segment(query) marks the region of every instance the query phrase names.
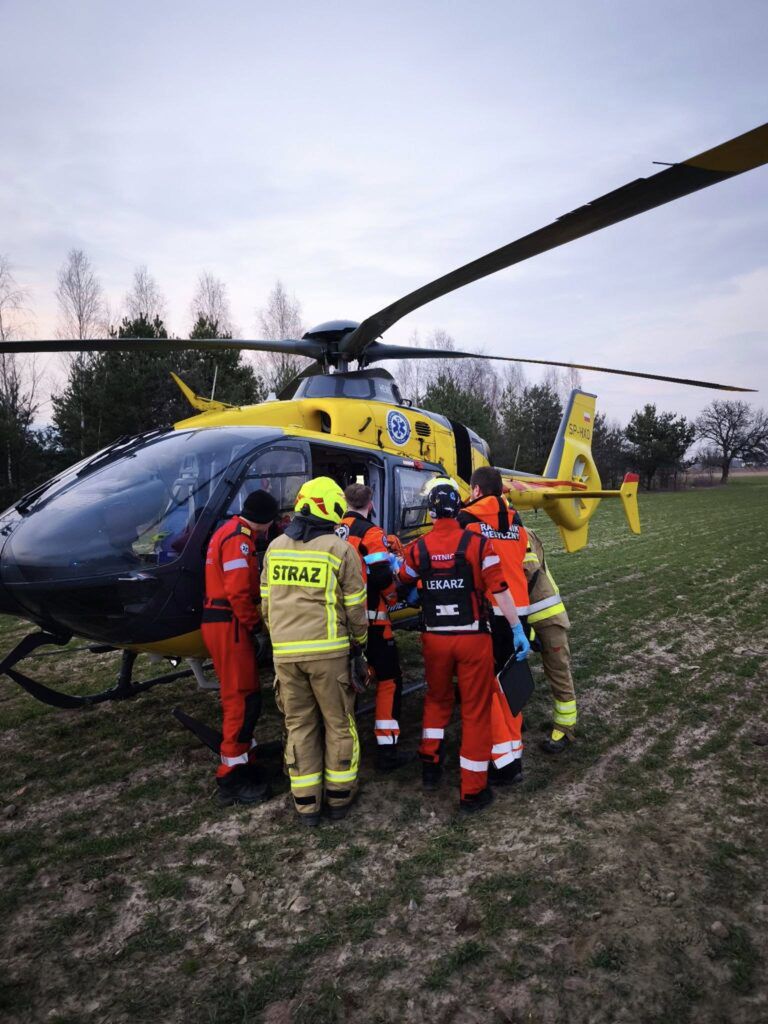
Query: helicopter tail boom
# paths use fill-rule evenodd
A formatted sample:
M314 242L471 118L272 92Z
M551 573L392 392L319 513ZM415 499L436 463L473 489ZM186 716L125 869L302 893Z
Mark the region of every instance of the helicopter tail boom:
M603 490L591 448L595 415L595 395L575 389L571 394L543 474L539 477L502 469L502 477L516 507L522 510L543 509L558 526L566 550L573 553L587 544L590 519L602 498L620 498L630 531L640 534L640 522L637 498L638 478L636 474L627 474L619 490Z

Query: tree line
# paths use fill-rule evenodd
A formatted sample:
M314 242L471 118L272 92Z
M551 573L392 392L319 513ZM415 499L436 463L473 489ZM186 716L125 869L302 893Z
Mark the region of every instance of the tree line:
M452 359L448 357L404 362L395 373L403 397L419 406L438 411L471 427L489 443L494 464L535 474L543 471L572 389L582 386L579 371L549 369L541 383L529 383L519 363L497 372L493 363L482 359ZM645 489L673 485L681 473L697 462L719 467L722 483L727 482L734 458L761 464L768 462L768 415L742 401L714 401L694 420L658 409L654 403L635 411L625 427L602 412L596 414L593 425L592 451L604 486L616 489L627 471L638 471ZM454 347L453 338L438 329L426 339L424 347L450 352ZM418 348L422 341L416 333L408 342ZM686 457L697 440L700 448L692 457Z
M0 509L8 505L35 485L122 436L135 434L187 418L192 411L169 375L175 371L196 393L235 405L261 403L271 391L277 394L306 364L308 360L280 354L246 354L235 349L207 352L192 348L153 353L110 350L66 356L66 381L51 395L51 423L42 428L34 424L42 401L42 376L35 360L2 351L2 342L26 336L32 328L28 292L16 281L9 259L0 255ZM572 387L581 386L578 371L548 371L541 383L530 383L519 364L507 364L501 371L484 359L445 359L406 360L392 367L404 399L466 424L488 441L495 464L529 472L542 472ZM686 455L696 439L701 442L701 460L718 465L725 482L734 457L762 462L768 458L768 416L744 403L715 401L694 422L649 405L635 412L625 427L598 412L593 425L593 452L605 486L616 487L627 469L641 472L644 487L665 486L686 466ZM82 250L69 251L57 279L58 337L76 342L100 338L168 338L165 297L145 265L137 268L119 314L111 309L90 260ZM189 330L182 336L194 340L238 337L224 283L209 272L200 273L189 308ZM299 303L278 280L256 316L256 332L261 339L300 338L304 332ZM454 339L438 329L425 340L428 347L451 353ZM417 335L409 343L421 345Z

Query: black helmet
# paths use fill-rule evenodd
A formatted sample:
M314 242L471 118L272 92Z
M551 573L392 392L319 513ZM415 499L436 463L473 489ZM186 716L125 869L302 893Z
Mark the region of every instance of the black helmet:
M437 477L430 483L427 498L427 508L430 516L435 519L444 518L456 518L461 508L461 497L457 483L453 479L445 477Z

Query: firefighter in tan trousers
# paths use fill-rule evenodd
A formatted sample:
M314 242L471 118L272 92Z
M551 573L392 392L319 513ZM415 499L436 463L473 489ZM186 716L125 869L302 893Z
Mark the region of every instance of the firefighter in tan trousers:
M360 653L367 639L367 595L356 550L333 532L347 510L342 489L330 477L319 477L304 483L296 499L294 518L283 534L271 542L266 551L261 579L262 615L271 635L275 672L275 700L286 721L285 761L296 811L305 826L319 825L324 799L331 820L344 818L356 794L360 749L354 714L355 694L350 676L350 649L359 672L367 671Z
M570 623L559 589L546 563L542 542L533 530L526 526L528 541L523 567L528 582L529 600L527 619L528 627L532 627L540 644L544 673L549 682L553 699L553 725L550 735L541 742L541 749L550 754L562 753L574 738L574 729L577 719L577 703L572 675L568 634Z

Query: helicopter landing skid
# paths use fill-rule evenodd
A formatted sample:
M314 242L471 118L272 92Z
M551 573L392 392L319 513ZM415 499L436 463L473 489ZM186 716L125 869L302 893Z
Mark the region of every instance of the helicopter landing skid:
M62 647L70 641L71 635L62 636L42 631L27 635L0 663L0 675L5 674L39 701L60 709L74 709L96 705L107 701L128 699L155 686L193 675L192 669L181 670L138 682L132 681L132 674L137 652L123 650L118 682L108 689L95 694L73 695L56 690L16 670L14 666L28 656L39 647L52 644ZM89 649L95 654L117 649L104 645L94 645Z

